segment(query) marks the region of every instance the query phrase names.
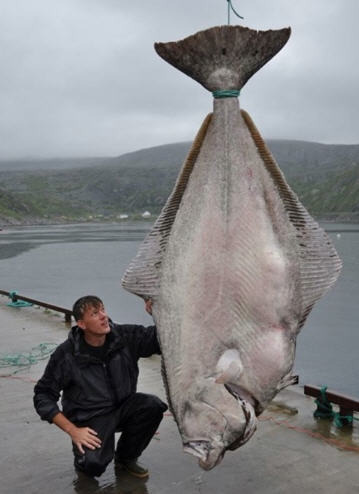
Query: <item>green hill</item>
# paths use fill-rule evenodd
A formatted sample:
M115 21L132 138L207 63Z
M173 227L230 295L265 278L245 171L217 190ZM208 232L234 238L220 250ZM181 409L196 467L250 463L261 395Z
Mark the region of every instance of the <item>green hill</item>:
M19 162L11 169L11 162L0 162L0 220L4 223L36 223L116 219L121 214L127 213L134 219L146 210L158 215L173 186L182 163L190 147L190 142L166 145L141 150L114 158L100 158L68 160L50 160ZM299 141L268 140L268 144L290 184L310 212L316 217L359 221L359 145L328 145Z

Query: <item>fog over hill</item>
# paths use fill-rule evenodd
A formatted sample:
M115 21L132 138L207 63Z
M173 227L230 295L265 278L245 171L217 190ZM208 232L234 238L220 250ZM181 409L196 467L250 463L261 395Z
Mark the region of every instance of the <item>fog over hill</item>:
M19 223L63 221L86 221L90 219L115 219L121 214L138 215L145 210L157 215L165 202L175 182L177 175L190 147L191 142L183 142L143 149L112 158L101 157L96 158L13 161L0 162L0 216L2 222ZM355 221L359 214L359 145L331 145L312 142L289 140L268 140L267 143L290 184L313 215Z
M134 166L138 167L153 166L160 168L180 163L184 160L192 142L182 142L147 148L124 154L118 157L78 158L67 158L16 160L0 161L0 171L21 171L44 170L51 171L113 165L123 167ZM342 165L349 166L358 162L359 156L359 144L348 145L324 144L314 142L295 140L284 140L268 139L266 142L283 170L292 174L304 174L303 166L313 172L316 167L319 171L325 169L339 169Z

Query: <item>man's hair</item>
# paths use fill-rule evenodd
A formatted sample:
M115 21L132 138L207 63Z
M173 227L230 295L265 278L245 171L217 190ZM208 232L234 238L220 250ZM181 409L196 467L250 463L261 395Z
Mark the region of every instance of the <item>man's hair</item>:
M78 299L74 304L72 310L73 316L75 319L77 321L82 319L85 312L89 307L92 307L97 308L104 305L102 301L99 297L92 295L87 295Z

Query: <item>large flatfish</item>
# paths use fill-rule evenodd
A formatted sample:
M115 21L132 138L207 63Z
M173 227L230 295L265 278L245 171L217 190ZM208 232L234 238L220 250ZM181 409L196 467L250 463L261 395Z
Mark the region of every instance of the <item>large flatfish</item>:
M123 288L144 298L153 300L153 316L156 323L163 356L163 375L170 408L176 421L186 451L198 457L201 468L211 469L221 460L226 450L234 450L250 438L256 427L256 418L279 391L297 380L291 373L294 361L296 338L314 304L337 279L342 264L326 234L311 217L291 189L248 114L239 108L238 92L251 76L283 47L290 35L290 29L258 31L239 26L222 26L205 30L178 42L156 43L155 48L161 57L200 83L214 95L214 111L205 120L195 140L165 207L123 277Z

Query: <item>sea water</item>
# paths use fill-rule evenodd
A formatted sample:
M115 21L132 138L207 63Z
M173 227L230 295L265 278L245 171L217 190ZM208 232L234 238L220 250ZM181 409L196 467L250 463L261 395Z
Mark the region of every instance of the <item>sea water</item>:
M146 222L135 223L38 226L5 229L0 232L0 290L16 291L21 295L68 308L82 295L95 294L103 299L110 317L115 321L125 323L151 324L153 319L145 312L142 299L128 293L121 286L121 278L129 262L136 253L151 224ZM337 283L314 308L298 338L295 371L300 376L300 384L326 385L343 393L359 396L359 329L358 325L359 279L359 224L321 224L326 229L343 261L343 270Z

